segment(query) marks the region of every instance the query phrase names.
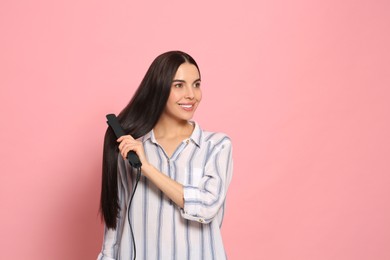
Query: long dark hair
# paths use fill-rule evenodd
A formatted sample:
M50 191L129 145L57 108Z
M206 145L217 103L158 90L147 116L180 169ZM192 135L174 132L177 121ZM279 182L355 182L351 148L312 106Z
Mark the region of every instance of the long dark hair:
M191 56L181 51L170 51L160 55L153 61L140 84L137 90L129 103L118 115L118 119L125 133L129 134L136 139L144 135L153 129L164 109L170 93L172 81L180 65L186 62L195 65L199 69L197 64ZM100 211L105 223L108 228L116 229L117 222L117 218L120 208L118 201L117 174L118 144L114 133L111 128L107 128L104 139L102 174L102 183L101 192Z

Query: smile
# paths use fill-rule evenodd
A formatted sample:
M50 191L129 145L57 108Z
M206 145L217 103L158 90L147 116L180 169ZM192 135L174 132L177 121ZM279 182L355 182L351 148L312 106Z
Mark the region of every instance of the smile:
M191 108L195 105L193 104L179 104L181 107L186 108Z
M178 103L179 106L184 110L190 112L194 110L195 108L195 104L197 103Z

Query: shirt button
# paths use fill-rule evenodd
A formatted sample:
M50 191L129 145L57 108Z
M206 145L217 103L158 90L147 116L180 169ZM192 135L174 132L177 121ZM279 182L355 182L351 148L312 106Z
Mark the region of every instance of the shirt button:
M186 144L189 144L189 139L187 139L186 142Z
M201 223L203 223L205 221L201 218L200 218L197 220Z

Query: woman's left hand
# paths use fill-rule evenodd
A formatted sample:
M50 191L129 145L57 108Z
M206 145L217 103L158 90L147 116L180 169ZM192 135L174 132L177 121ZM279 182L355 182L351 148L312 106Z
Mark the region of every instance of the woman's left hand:
M120 153L125 160L128 153L128 152L133 151L137 154L143 166L144 165L148 164L148 163L146 159L142 142L139 141L134 139L131 135L124 135L117 139L117 142L120 142L119 147Z

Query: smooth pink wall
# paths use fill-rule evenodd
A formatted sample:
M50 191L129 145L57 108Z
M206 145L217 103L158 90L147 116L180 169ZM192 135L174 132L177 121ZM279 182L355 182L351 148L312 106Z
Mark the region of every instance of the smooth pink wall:
M15 1L0 2L0 105L1 109L0 220L0 254L2 259L94 259L100 249L103 228L98 215L102 142L105 129L105 114L120 111L129 100L152 60L160 53L174 49L186 50L197 59L202 70L204 99L195 119L206 129L227 132L234 141L235 173L229 193L223 233L229 259L312 260L365 259L390 260L390 89L390 5L388 1L255 1L166 1L153 3L149 1Z

